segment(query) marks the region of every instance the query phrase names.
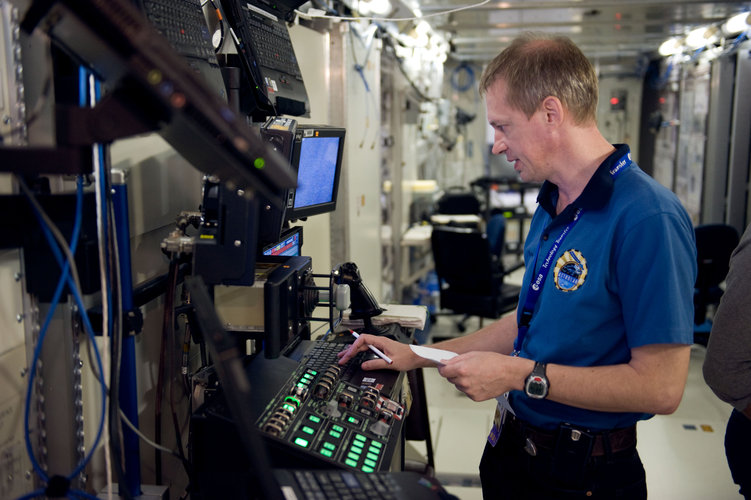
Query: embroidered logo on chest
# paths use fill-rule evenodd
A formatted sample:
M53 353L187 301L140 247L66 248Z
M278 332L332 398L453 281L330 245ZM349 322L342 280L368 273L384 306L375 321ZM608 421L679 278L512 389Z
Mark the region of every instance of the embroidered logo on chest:
M578 250L573 249L569 249L562 254L557 261L554 270L554 279L556 287L561 291L568 292L577 290L585 281L588 273L586 260Z

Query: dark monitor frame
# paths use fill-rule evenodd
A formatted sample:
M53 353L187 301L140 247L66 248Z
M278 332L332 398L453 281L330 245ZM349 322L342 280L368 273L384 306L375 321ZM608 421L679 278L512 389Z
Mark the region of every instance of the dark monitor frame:
M343 161L345 136L346 132L345 128L316 125L298 125L292 152L292 166L297 172L297 188L290 188L288 192L286 214L284 218L288 221L292 221L334 211L336 208ZM333 187L330 199L323 202L297 207L295 205L298 191L306 187L301 182L301 156L308 141L314 141L323 138L339 138L336 162L334 166L334 177L332 181Z

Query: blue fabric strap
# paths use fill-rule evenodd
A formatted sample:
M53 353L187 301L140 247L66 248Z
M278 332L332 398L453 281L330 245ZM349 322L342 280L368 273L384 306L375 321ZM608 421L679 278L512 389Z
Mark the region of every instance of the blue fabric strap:
M582 208L578 208L574 215L573 219L565 226L550 249L536 276L531 280L526 298L520 316L518 323L518 333L514 343L514 350L512 355L518 356L520 352L530 324L535 306L538 300L555 257L564 240L576 224L581 219ZM613 168L609 172L614 179L632 163L630 153L627 153L618 160ZM537 267L537 263L539 256L539 251L543 240L538 241L533 270Z

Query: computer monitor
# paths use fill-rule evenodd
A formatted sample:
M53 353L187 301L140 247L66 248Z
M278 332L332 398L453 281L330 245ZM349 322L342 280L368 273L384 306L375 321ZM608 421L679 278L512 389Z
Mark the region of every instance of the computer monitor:
M302 227L297 226L284 230L282 233L281 239L277 242L265 246L262 251L262 255L267 256L301 256L302 238Z
M292 152L292 166L297 172L297 187L289 190L287 198L286 220L291 221L333 211L336 207L339 181L341 173L345 133L344 128L315 125L298 125Z

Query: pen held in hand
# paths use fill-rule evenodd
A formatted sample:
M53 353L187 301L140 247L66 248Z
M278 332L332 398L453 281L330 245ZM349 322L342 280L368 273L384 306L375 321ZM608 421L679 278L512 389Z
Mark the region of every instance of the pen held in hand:
M377 348L371 345L367 344L366 344L368 348L378 356L389 364L393 364L393 361L381 351ZM359 334L351 330L350 329L351 334L356 338L359 338Z

